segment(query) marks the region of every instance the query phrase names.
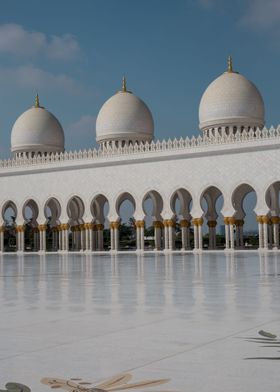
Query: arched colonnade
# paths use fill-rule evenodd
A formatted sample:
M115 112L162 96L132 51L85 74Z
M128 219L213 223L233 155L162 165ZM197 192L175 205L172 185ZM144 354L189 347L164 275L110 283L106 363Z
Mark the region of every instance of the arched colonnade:
M21 204L13 200L7 200L2 203L1 210L2 223L0 227L0 252L11 250L22 252L27 251L59 251L63 252L72 251L85 251L92 252L104 250L104 236L105 230L109 237L109 245L107 249L114 251L120 250L120 229L122 222L120 216L120 206L126 201L130 201L134 211L131 219L135 233L135 248L141 252L147 249L145 232L148 224L147 202L150 206L150 224L153 232L152 241L154 250L166 250L171 251L175 249L187 250L218 249L241 249L245 248L244 237L244 226L247 216L244 205L247 195L255 193L256 203L255 207L251 205L251 211L255 210L258 227L258 240L257 247L263 249L279 249L279 241L280 205L279 201L280 181L268 186L264 192L257 190L251 185L244 183L235 186L231 193L227 193L215 185L210 185L195 195L186 188L178 188L167 197L156 190L148 190L139 199L130 191L122 192L113 200L101 193L95 196L88 202L79 195L70 196L64 204L56 197L49 197L43 204L30 197ZM218 220L224 232L222 243L217 243L217 228Z

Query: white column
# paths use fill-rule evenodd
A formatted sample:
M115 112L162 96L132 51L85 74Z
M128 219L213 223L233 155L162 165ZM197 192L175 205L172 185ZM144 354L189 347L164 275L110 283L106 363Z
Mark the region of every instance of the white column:
M59 225L57 226L58 234L58 250L61 251L62 251L63 247L62 246L62 236L61 225ZM72 231L72 241L73 239L74 231L73 233Z
M199 223L198 228L198 246L201 251L203 248L203 244L202 229L202 223Z
M164 225L164 249L167 250L169 249L169 238L168 221L166 220L165 219L163 223Z
M88 251L89 249L89 231L88 226L89 225L85 224L84 234L85 240L85 250Z
M169 242L169 249L172 250L174 249L174 231L173 222L171 222L173 221L169 222L168 230Z
M110 225L110 238L111 250L115 250L115 235L114 226L114 222L111 222Z
M273 226L270 218L268 225L268 244L269 248L272 248L273 246Z
M21 226L17 226L17 250L21 252L24 252L25 249L24 244L24 229L25 229L23 225Z
M273 227L273 245L274 249L278 249L279 247L279 217L274 216L274 217L271 218Z
M181 220L180 224L181 226L181 230L182 246L182 250L186 250L187 248L187 222L189 222L185 220Z
M263 216L263 247L264 249L268 249L268 225L267 220L268 220L266 216Z
M258 224L259 238L259 249L262 249L264 245L263 238L263 225L260 221Z
M261 216L257 216L256 219L258 223L259 239L259 249L262 249L264 247L264 243L263 228L263 216L259 215Z
M42 224L38 226L39 232L39 249L41 252L45 252L46 250L46 225Z
M115 245L115 249L116 251L119 250L119 222L115 222L114 227L114 233Z
M144 242L144 220L140 228L140 236L141 250L143 250L143 252L145 247Z
M24 251L24 226L22 225L18 225L16 229L17 235L16 239L17 241L17 251L22 252Z
M225 249L229 249L230 247L229 229L228 218L228 217L226 217L224 218L225 230Z
M198 241L198 227L196 223L197 222L193 222L194 236L194 249L198 249L199 246Z
M0 229L0 252L4 252L4 238L5 226L1 226Z
M232 250L235 248L234 237L234 227L233 223L230 223L229 227L230 235L230 246Z
M17 251L21 251L21 237L20 233L19 229L20 230L19 226L17 226L16 231L16 247Z
M65 246L65 240L64 229L64 225L62 225L60 226L61 240L61 250L64 251L65 251L66 247Z
M66 224L64 226L64 250L68 252L69 250L69 226L70 225Z
M43 249L43 244L42 231L40 225L39 228L39 251L42 251Z
M82 225L84 224L80 225L80 250L82 250L82 252L85 248L85 234L84 225Z
M89 250L92 251L93 249L93 224L90 224L89 233Z
M137 222L136 223L136 249L139 250L141 249L141 235L140 228Z

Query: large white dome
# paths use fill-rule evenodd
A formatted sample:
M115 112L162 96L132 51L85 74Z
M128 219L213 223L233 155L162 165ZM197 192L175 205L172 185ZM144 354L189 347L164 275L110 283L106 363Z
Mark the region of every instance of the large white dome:
M110 141L125 142L140 142L151 141L153 138L154 126L152 114L146 104L139 98L130 92L126 90L126 83L124 78L122 91L120 91L106 101L100 110L96 122L96 141L102 144Z
M232 70L231 60L229 60L229 69L210 84L204 93L201 99L199 109L199 126L202 131L214 128L231 126L236 127L263 127L265 122L264 116L265 116L264 102L260 93L256 86L242 75Z
M29 109L19 116L12 129L11 136L11 151L16 154L19 155L24 152L28 154L35 155L39 153L49 153L64 152L64 132L62 126L54 115L39 105L38 97L37 96L35 106Z

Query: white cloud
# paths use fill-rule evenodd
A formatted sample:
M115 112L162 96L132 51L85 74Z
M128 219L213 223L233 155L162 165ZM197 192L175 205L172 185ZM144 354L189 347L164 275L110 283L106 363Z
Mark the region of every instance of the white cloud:
M61 59L66 59L77 58L80 54L81 51L78 43L76 39L73 35L69 34L66 34L60 37L58 36L52 36L52 37L47 49L48 55L50 58Z
M244 27L248 27L252 29L259 30L269 30L273 29L279 25L280 19L280 0L250 0L248 3L248 7L245 13L240 20L240 24Z
M54 59L65 60L76 58L82 53L77 40L72 34L65 34L61 36L55 36L47 37L43 32L29 31L25 30L22 25L14 24L4 24L0 26L0 52L7 53L19 56L29 57L44 54L46 57Z
M25 65L12 68L0 68L0 80L2 85L5 84L9 86L14 86L24 88L32 88L35 90L45 89L52 90L57 90L73 94L79 94L83 92L83 87L74 79L65 74L54 74L32 65Z

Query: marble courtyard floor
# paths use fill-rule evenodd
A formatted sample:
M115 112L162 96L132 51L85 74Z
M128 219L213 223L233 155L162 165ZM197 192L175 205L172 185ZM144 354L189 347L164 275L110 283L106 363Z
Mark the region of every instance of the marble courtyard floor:
M40 383L42 378L56 379L51 386L66 388L70 391L93 387L115 375L129 373L120 381L115 381L98 388L107 391L128 389L126 383L150 380L170 379L166 384L147 383L134 390L142 391L221 392L279 391L280 381L280 252L261 255L257 252L237 252L228 256L218 251L201 255L186 254L164 255L82 255L78 254L41 256L35 255L5 255L0 257L0 389L4 391L6 383L12 382L24 384L35 392L46 392L50 390L49 380ZM86 381L93 384L80 384Z

